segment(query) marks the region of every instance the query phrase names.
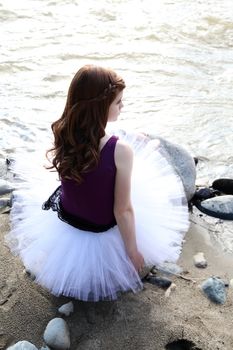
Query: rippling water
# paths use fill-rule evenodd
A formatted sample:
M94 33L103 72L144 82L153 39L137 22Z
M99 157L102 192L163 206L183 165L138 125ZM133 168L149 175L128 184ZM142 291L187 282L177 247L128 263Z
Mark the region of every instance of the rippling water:
M1 106L0 122L1 126L0 153L2 157L13 154L17 148L24 148L29 151L48 143L50 138L50 123L62 114L67 91L72 76L83 64L92 63L111 67L119 72L127 82L124 101L124 111L118 126L147 131L154 135L159 135L182 145L194 155L201 157L197 175L212 180L218 177L226 176L233 177L233 158L232 154L233 140L233 15L231 0L155 0L78 0L22 0L18 2L11 0L0 0L1 29L0 33L1 51L1 82L0 86Z

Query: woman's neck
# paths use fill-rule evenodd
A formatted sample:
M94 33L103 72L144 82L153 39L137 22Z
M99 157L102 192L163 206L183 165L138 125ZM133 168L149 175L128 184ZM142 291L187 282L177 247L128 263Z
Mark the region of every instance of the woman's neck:
M101 152L101 150L104 146L111 136L107 134L105 134L100 140L99 145L99 149Z

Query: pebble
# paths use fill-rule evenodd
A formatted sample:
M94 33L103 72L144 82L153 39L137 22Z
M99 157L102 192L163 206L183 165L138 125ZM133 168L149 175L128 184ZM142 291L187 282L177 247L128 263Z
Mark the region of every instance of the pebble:
M207 266L207 261L204 256L204 253L202 252L198 252L198 253L194 255L193 259L194 261L194 265L199 268L206 268Z
M212 301L218 304L224 304L226 300L226 293L225 286L225 282L218 277L210 277L201 284L201 288L208 298Z
M231 279L229 284L232 289L233 287L233 279Z
M69 316L74 310L74 306L72 301L70 302L69 302L63 305L58 309L59 313L66 315L64 316Z
M164 262L164 263L159 265L157 268L159 271L169 275L173 275L180 274L184 271L183 270L181 267L174 263Z
M38 350L36 346L31 343L27 341L20 341L15 344L7 348L7 350Z
M172 290L173 292L176 288L176 284L174 283L172 283L169 288L165 291L165 297L168 298L170 296L171 292Z
M43 335L45 343L55 349L65 350L70 348L70 336L68 326L66 322L61 318L53 318L48 324Z
M213 190L210 188L206 187L204 188L200 188L197 190L196 190L194 198L202 200L204 200L215 197L215 192L217 192Z
M27 269L25 269L24 268L23 273L33 281L36 279L36 275L31 271Z
M9 210L11 209L9 208L13 205L12 204L11 198L0 198L0 213L3 213Z

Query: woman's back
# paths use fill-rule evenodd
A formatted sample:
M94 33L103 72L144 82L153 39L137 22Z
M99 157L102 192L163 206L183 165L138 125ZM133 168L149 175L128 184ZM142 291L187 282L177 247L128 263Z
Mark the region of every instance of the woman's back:
M114 155L117 138L113 135L105 144L100 152L100 159L97 167L93 170L83 175L83 180L80 185L74 180L62 180L62 187L61 204L66 212L75 216L86 220L92 223L102 225L108 225L116 222L113 214L114 196L114 190L116 170Z

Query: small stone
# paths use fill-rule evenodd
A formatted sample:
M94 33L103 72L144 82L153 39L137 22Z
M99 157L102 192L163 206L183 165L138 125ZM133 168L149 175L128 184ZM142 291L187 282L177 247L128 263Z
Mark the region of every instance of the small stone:
M226 297L225 282L218 277L210 277L201 284L201 288L208 298L212 301L218 304L224 304L225 300L226 302Z
M27 341L20 341L15 344L7 348L7 350L38 350L36 346L31 343Z
M156 285L161 288L167 289L166 288L170 287L170 286L172 283L172 281L165 277L149 276L146 278L146 282Z
M66 321L61 318L53 318L48 324L45 330L44 335L44 340L47 345L53 347L51 348L60 349L69 349L70 347L70 338L69 331Z
M160 272L170 275L175 275L180 274L184 271L183 270L181 267L174 263L164 262L165 263L161 264L157 267Z
M195 255L194 255L193 259L194 261L194 265L199 268L206 268L207 266L207 261L204 256L204 253L203 252L199 252Z
M31 271L27 269L25 269L24 268L23 273L33 281L37 278L36 277L35 274Z
M231 279L229 283L230 287L233 288L233 279Z
M197 190L196 191L194 197L196 199L204 200L215 197L215 192L217 192L212 189L207 187L204 188L201 188Z
M66 315L64 316L69 316L74 310L74 306L72 301L70 302L69 302L63 305L58 309L59 313Z
M149 266L144 266L142 270L140 271L139 275L141 279L143 279L149 274L152 267L151 265L147 265Z
M9 197L0 197L0 213L5 213L9 211L10 211L10 210L12 206L12 196L7 196Z
M172 291L176 289L176 284L174 283L172 283L165 292L165 297L168 298L170 296L171 292Z

